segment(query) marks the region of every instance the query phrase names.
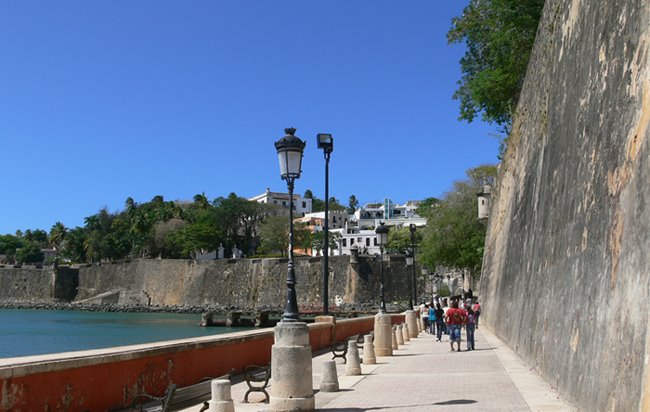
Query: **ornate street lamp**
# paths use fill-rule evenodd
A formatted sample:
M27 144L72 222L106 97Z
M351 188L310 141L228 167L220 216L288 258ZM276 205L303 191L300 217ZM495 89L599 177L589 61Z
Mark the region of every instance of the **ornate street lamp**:
M323 149L325 160L325 201L324 222L323 257L323 315L329 315L329 290L328 286L329 272L329 242L328 238L329 232L329 165L330 155L333 150L333 138L331 134L319 133L321 134L317 134L317 147Z
M293 257L293 201L294 181L300 177L303 154L306 143L295 136L296 128L287 128L283 130L287 134L275 143L280 167L281 178L287 181L287 185L289 193L289 255L287 285L287 292L288 296L282 322L294 322L299 321L299 317L295 286L296 282L295 275Z
M410 232L411 248L413 255L412 277L413 287L413 300L417 305L417 286L416 282L415 259L415 240L416 224L410 224L409 227Z
M407 272L407 279L409 279L409 308L412 309L414 304L413 299L413 283L411 277ZM414 258L411 249L407 249L406 254L406 266L409 267L413 266L414 262Z
M384 246L387 244L389 228L382 222L381 222L375 231L378 244L380 248L380 313L385 313L386 311L385 301L384 294L384 279L383 260L383 256Z

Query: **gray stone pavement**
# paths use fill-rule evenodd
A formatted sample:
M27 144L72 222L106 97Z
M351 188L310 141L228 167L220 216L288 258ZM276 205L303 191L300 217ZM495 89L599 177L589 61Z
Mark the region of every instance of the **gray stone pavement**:
M424 333L399 348L392 357L378 357L376 365L362 365L362 376L345 376L345 365L337 358L337 369L341 391L334 393L318 393L322 361L332 359L329 352L315 356L313 360L313 384L316 391L316 410L329 412L340 411L356 412L361 411L528 411L542 412L575 411L572 407L559 398L555 392L496 337L484 328L476 330L476 351L451 352L447 337L440 343L436 342L434 336ZM247 384L235 379L232 389L236 412L268 411L268 405L260 402L264 398L258 393L251 394L249 404L242 403ZM198 411L198 407L185 410Z

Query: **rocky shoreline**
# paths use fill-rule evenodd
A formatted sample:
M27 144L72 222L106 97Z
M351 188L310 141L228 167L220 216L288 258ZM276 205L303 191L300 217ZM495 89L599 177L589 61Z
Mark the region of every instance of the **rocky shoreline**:
M19 301L0 301L0 309L52 310L104 312L126 312L149 313L201 314L209 312L219 315L225 315L234 312L251 315L262 312L267 312L273 317L282 316L283 308L273 307L258 308L248 307L199 306L181 305L177 306L137 305L95 304L67 302ZM373 303L356 305L345 305L332 311L347 317L351 314L373 313L377 306ZM301 315L312 316L320 313L320 308L300 308ZM402 311L401 307L394 306L390 312Z
M245 313L254 313L260 310L255 308L246 308L226 307L208 306L200 307L184 305L178 306L158 306L134 305L95 304L60 302L0 302L0 309L18 309L41 310L91 311L94 312L128 312L151 313L201 314L207 311L212 311L216 313L240 312ZM270 312L282 312L276 308L274 309L266 309Z

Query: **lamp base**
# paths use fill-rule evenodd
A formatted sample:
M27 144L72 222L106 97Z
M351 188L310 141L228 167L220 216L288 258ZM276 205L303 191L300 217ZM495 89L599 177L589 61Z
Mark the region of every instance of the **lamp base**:
M271 363L273 382L271 392L269 410L273 412L296 411L315 411L315 400L313 392L312 371L312 353L309 338L309 329L305 322L279 322L275 328L275 343L272 347Z

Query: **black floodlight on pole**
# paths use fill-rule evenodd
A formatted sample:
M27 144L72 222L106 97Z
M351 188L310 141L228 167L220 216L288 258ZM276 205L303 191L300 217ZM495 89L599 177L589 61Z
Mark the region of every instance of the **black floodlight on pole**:
M328 284L329 276L329 196L329 165L330 155L333 150L333 135L321 133L317 135L317 144L318 148L323 149L325 160L325 199L323 248L323 315L329 315L329 288Z
M414 294L413 293L413 282L410 275L407 272L407 277L409 280L409 306L409 310L413 310L413 303L414 305L413 298ZM406 254L406 263L407 267L410 267L414 265L414 258L411 249L407 249Z
M287 300L282 322L292 322L299 321L299 316L295 286L296 282L293 258L293 200L294 180L300 178L303 153L306 143L295 136L296 128L284 128L286 135L276 142L275 145L277 151L281 175L282 179L287 181L289 196L289 255L287 285Z
M375 230L377 241L380 248L380 312L385 314L386 308L384 294L384 280L383 259L383 255L384 247L387 242L389 229L382 221L379 226Z
M411 248L413 255L412 277L413 287L413 300L416 305L417 303L417 287L416 280L415 257L415 240L416 224L410 224L409 227L410 232Z

